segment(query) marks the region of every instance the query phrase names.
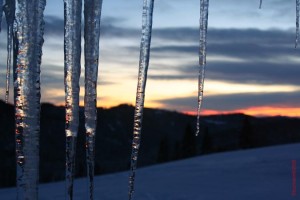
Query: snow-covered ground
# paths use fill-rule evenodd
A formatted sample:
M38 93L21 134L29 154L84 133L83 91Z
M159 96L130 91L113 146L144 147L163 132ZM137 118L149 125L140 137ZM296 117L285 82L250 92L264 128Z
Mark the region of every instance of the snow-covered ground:
M135 199L138 200L255 200L287 200L300 198L300 183L297 187L299 194L295 197L291 197L292 187L292 160L296 160L300 162L300 144L292 144L265 148L216 154L193 158L181 161L144 168L137 170ZM127 192L128 172L124 172L102 176L95 177L95 199L108 200L122 200L127 199ZM40 185L40 200L64 200L64 182L60 182ZM75 199L87 199L86 179L77 179L75 185ZM0 200L16 200L16 188L0 189ZM300 172L299 170L296 177L300 180L298 175Z

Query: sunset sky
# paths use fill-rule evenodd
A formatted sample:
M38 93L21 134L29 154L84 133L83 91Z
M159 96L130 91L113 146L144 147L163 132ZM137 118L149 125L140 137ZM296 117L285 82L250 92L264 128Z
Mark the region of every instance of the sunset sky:
M207 64L203 108L203 114L242 112L252 115L277 115L300 116L300 49L294 49L295 31L295 0L264 0L262 10L258 9L259 0L210 0L208 28ZM155 0L151 56L147 81L145 106L155 108L174 110L187 113L195 113L197 105L197 89L199 28L199 0ZM141 30L142 0L103 0L102 21L102 30L100 42L100 57L98 85L98 107L109 107L124 103L134 105L137 80L140 38ZM48 2L45 13L45 41L43 49L42 72L42 101L60 105L64 105L63 64L63 0L52 0ZM6 51L6 30L3 26L0 44L0 76L1 98L4 99ZM81 95L84 96L84 64L82 56Z

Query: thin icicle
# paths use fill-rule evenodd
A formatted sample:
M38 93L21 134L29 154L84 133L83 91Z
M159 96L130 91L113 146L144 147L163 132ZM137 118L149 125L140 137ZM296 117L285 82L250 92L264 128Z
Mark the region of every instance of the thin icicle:
M40 68L42 52L44 25L43 14L46 2L45 0L18 0L16 7L16 17L14 29L15 41L14 52L17 53L14 69L15 108L15 119L16 127L15 131L16 137L16 150L17 172L17 199L27 199L34 200L38 199L39 161L39 143L40 121Z
M7 25L7 64L6 81L6 85L5 102L8 103L9 95L10 76L11 66L11 59L13 40L13 26L15 15L15 0L7 0L5 4L3 9L4 9Z
M84 37L85 41L84 45L85 61L85 95L84 99L85 113L85 119L86 141L86 156L87 170L89 191L88 192L90 200L94 199L94 176L95 142L95 138L97 119L97 80L98 70L99 48L100 26L101 12L102 4L102 0L85 0L84 5Z
M259 9L263 8L262 7L262 0L260 0Z
M201 0L200 3L200 40L199 57L199 61L200 69L199 67L198 87L198 100L197 119L197 125L196 136L199 134L200 130L200 115L202 102L203 96L204 80L205 76L206 58L206 46L207 34L208 16L209 0Z
M300 0L296 0L296 37L295 44L295 48L297 48L299 37L299 19L300 5Z
M82 6L82 0L64 0L64 17L65 21L64 44L64 52L65 94L66 122L65 128L66 136L66 175L67 199L73 199L73 184L75 169L75 165L76 145L78 129L79 121L79 81L80 75L81 37L81 28Z
M135 173L137 165L138 154L140 145L142 124L144 104L145 91L149 61L150 57L150 50L152 27L152 20L153 12L154 0L144 0L143 5L142 28L142 34L140 48L140 53L139 68L137 89L136 98L136 103L135 107L134 120L132 148L131 161L131 173L129 179L129 199L131 200L133 197L134 187Z
M3 9L3 0L0 0L0 33L1 31L2 23Z

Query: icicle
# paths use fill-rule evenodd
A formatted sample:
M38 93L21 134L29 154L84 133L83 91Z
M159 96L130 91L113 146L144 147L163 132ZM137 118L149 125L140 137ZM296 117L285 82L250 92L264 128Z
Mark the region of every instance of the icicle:
M300 5L300 0L296 0L296 37L295 44L295 48L297 48L299 37L299 19Z
M209 0L201 0L200 3L200 41L199 60L199 65L200 65L198 81L198 100L197 119L197 124L196 137L199 133L200 131L200 115L202 102L203 96L204 80L205 76L206 56L206 44L207 34L208 16Z
M101 10L102 4L102 0L85 0L84 5L84 36L85 42L84 46L85 60L85 96L84 100L85 108L85 118L86 140L86 154L87 170L89 190L89 195L88 199L94 199L94 170L95 148L95 138L97 119L97 80L98 70L99 48L100 26Z
M3 12L3 0L0 0L0 33L1 31L2 20Z
M132 199L133 197L134 188L135 172L137 165L138 153L140 145L142 124L143 112L144 105L145 89L147 77L147 72L149 63L150 53L151 36L152 30L152 20L153 12L154 0L144 0L143 6L142 27L142 34L140 48L140 53L139 68L137 89L136 98L135 112L134 116L133 139L132 143L131 166L131 173L129 179L129 199Z
M15 118L16 150L17 172L17 199L27 199L34 200L38 199L39 161L39 143L40 121L40 68L42 52L44 25L43 14L46 2L45 0L18 0L16 7L16 16L14 30L15 40L14 51L16 58L14 68L14 74L15 106Z
M260 0L259 9L263 8L262 7L262 0Z
M7 64L6 81L6 85L5 102L8 103L9 95L10 74L11 68L11 57L13 41L12 39L13 35L13 26L15 14L15 0L7 0L4 6L4 10L6 18L7 26Z
M66 179L67 195L67 199L73 199L73 184L75 169L75 163L76 145L78 129L79 121L79 81L80 75L81 37L81 27L82 5L82 0L64 0L64 14L65 22L64 45L64 49L65 91L66 122L65 130L66 134Z

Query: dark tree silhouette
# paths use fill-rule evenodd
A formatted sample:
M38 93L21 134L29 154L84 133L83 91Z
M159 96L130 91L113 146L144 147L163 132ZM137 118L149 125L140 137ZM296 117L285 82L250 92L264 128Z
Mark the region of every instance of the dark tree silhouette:
M168 144L167 137L165 137L161 140L158 153L157 162L160 163L169 161L168 148Z
M182 146L180 142L178 141L176 141L173 155L173 160L178 160L182 158Z
M185 158L191 157L196 155L197 154L196 137L194 132L192 131L191 126L189 123L186 127L183 139L182 146L182 157Z
M202 154L204 154L211 153L212 151L212 139L209 133L209 131L207 127L206 126L204 133L203 132L202 147Z
M245 116L242 127L240 137L240 147L244 149L253 147L253 131L249 116Z

